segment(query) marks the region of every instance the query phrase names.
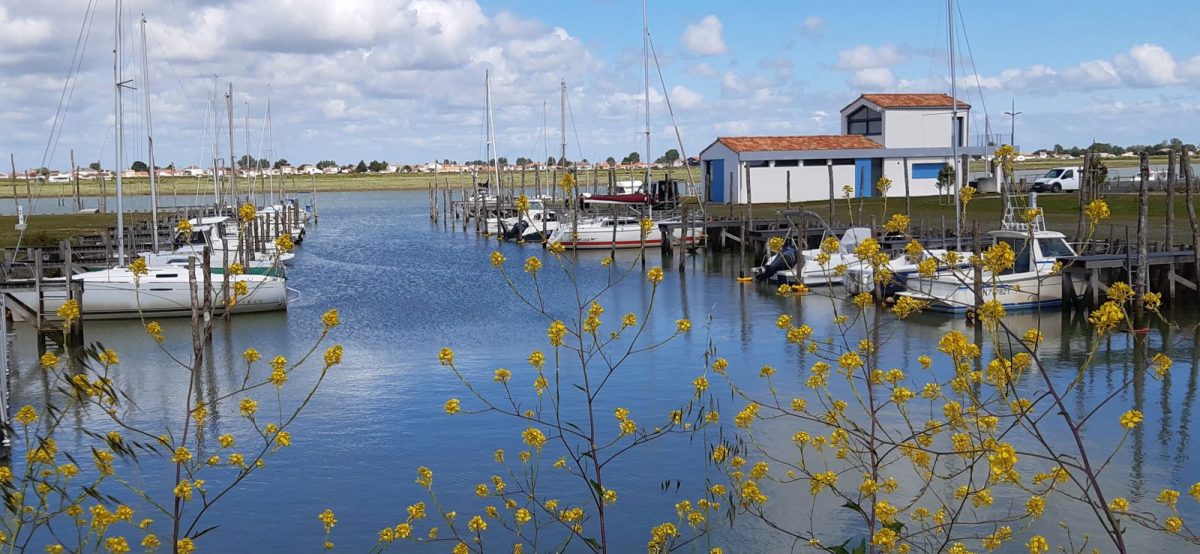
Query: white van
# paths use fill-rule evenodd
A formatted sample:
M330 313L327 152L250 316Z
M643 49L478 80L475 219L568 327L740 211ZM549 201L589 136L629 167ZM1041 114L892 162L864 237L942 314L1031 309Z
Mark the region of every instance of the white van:
M1032 192L1051 192L1074 191L1079 190L1081 168L1075 167L1061 167L1049 170L1046 174L1041 177L1037 178L1031 186Z

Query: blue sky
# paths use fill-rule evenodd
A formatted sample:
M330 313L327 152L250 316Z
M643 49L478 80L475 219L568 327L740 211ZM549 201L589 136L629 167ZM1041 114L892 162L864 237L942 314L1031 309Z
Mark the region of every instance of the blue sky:
M492 70L499 154L540 158L557 152L558 81L568 81L571 114L568 157L600 159L642 149L641 5L637 0L527 1L505 0L200 0L127 1L129 19L147 13L157 157L163 163L204 165L211 156L208 106L213 74L235 86L236 151L306 163L328 158L344 163L376 159L410 163L445 158L463 161L483 157L483 71ZM945 2L937 0L850 2L650 1L651 33L687 153L694 154L718 136L837 133L837 111L863 91L948 91ZM1010 101L1018 103L1017 138L1024 150L1063 144L1155 142L1176 135L1192 143L1200 122L1200 33L1189 27L1196 5L1185 1L1163 1L1146 11L1118 2L1013 2L963 2L961 6L959 77L961 95L971 103L978 133L986 111L995 132L1008 132ZM84 160L112 164L112 4L99 2L86 51L60 134L48 141L87 1L0 2L0 150L16 154L18 167L65 167L70 147ZM651 122L654 156L676 145L655 72ZM127 161L144 158L141 90L127 94ZM273 141L262 137L267 81L272 84ZM126 76L141 82L135 34ZM550 138L543 139L543 102L549 115Z

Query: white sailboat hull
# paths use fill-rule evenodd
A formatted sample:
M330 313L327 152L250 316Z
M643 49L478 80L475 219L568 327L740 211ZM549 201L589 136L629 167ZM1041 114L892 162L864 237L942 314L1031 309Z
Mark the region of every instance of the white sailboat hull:
M130 271L123 269L107 270L78 275L73 279L83 282L83 295L80 303L82 317L87 320L112 319L178 317L191 315L191 295L186 268L152 268L149 274L142 277L136 286ZM281 310L287 309L287 289L283 279L252 275L230 276L230 284L243 280L248 286L248 294L237 299L230 311L235 314ZM57 311L67 300L67 291L57 288L43 292L45 313L53 320ZM212 275L211 281L214 312L224 313L223 275ZM11 293L14 298L31 308L37 306L37 292L32 290ZM203 276L197 272L198 285L202 288Z

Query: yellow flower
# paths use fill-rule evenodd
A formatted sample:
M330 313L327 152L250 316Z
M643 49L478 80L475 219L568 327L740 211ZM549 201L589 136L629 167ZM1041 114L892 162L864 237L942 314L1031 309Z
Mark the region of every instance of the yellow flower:
M542 267L542 263L540 259L531 255L526 261L524 265L524 271L531 274L536 275L541 268Z
M1167 517L1164 521L1164 527L1168 532L1175 533L1179 531L1182 527L1183 523L1182 519L1177 516L1173 515Z
M38 420L38 415L35 409L30 405L25 405L17 411L15 417L16 421L20 423L24 426L30 425Z
M547 335L550 342L553 346L561 346L567 331L566 325L561 321L555 320L549 327L547 331Z
M1105 200L1101 199L1097 199L1090 202L1085 206L1084 213L1090 224L1093 227L1099 223L1107 219L1111 216L1111 212Z
M329 329L338 326L340 323L340 316L337 309L330 309L323 314L321 318L324 328Z
M454 352L449 348L444 347L440 351L438 357L439 363L442 365L449 365L453 364L454 358Z
M771 252L779 252L783 247L785 242L783 237L771 237L768 241L768 250Z
M126 539L120 536L106 538L105 547L106 551L112 554L124 554L130 552L130 548Z
M1120 417L1120 423L1122 427L1130 430L1134 428L1143 421L1143 414L1138 410L1129 410Z
M642 218L639 223L640 230L643 237L648 235L652 230L654 226L653 221L648 218Z
M252 204L247 203L239 207L238 213L239 215L239 219L243 222L247 222L256 218L256 214L257 212L255 208Z
M247 363L252 363L256 361L261 360L261 356L256 349L252 348L247 348L243 353L243 357Z
M161 326L158 322L152 321L147 323L145 327L148 333L155 341L160 343L165 340Z
M545 444L547 438L538 428L530 427L525 430L522 434L522 438L524 443L535 448L540 451Z
M647 271L647 278L650 283L654 285L658 285L662 282L664 275L663 270L659 267L653 267Z
M507 383L511 378L511 373L508 369L500 368L494 371L494 381L502 383Z
M193 486L190 480L185 479L180 481L174 489L174 493L175 497L180 498L186 501L191 500L193 492Z
M240 401L239 408L240 413L245 417L253 417L253 416L257 410L258 404L255 400L248 398L244 398Z
M1026 511L1031 517L1037 518L1041 517L1044 512L1045 506L1045 499L1041 496L1031 496L1029 500L1026 503Z
M459 399L455 398L451 398L445 402L444 407L444 411L448 414L452 415L458 413L461 409L460 403Z
M317 518L323 525L326 535L330 532L337 522L333 512L329 509L326 509L318 515Z
M497 251L493 251L490 256L490 260L491 264L494 268L501 268L503 265L506 259L501 253Z
M906 296L899 296L891 310L895 314L898 319L904 319L911 315L920 311L926 307L928 303Z
M1178 499L1181 493L1177 490L1171 489L1162 489L1156 498L1156 502L1162 503L1173 509L1176 507Z
M65 326L69 326L73 321L80 318L80 309L79 304L75 299L70 299L63 303L56 311L56 315L63 320Z
M178 554L192 554L195 550L195 548L193 540L189 538L184 538L177 541L176 548Z
M192 459L192 455L189 449L185 446L179 446L174 452L171 460L175 463L184 463Z
M529 199L525 194L521 194L515 201L515 205L516 209L520 212L527 212L529 209Z
M1115 329L1125 317L1124 312L1116 301L1111 300L1104 303L1098 308L1089 314L1089 321L1094 327L1097 334L1102 336L1107 334Z
M282 234L275 239L274 243L278 250L282 252L290 252L295 246L289 234Z
M111 349L107 349L97 355L101 362L107 366L110 366L119 364L119 359L117 353Z
M344 352L344 347L339 344L335 344L327 349L324 355L324 360L326 368L341 364Z
M555 241L547 244L547 248L552 254L559 255L565 252L565 246L561 244L561 242Z
M999 274L1008 269L1014 266L1016 253L1008 242L1000 242L986 249L983 254L983 267L994 274Z
M148 273L147 263L144 258L138 258L131 262L128 267L129 271L134 275L136 279Z
M912 220L907 216L902 214L893 214L889 220L884 226L884 230L888 232L906 234Z
M473 532L479 533L480 532L486 531L487 527L486 523L480 516L476 515L471 518L468 523L468 529Z
M228 270L229 274L234 276L238 275L242 275L246 272L244 266L240 263L235 262L230 264Z
M677 319L676 322L676 331L681 334L689 332L691 328L691 323L689 319Z
M1030 554L1041 554L1049 551L1049 546L1047 541L1042 535L1034 535L1026 544L1029 550Z
M1116 497L1109 503L1108 507L1110 511L1119 512L1124 512L1129 510L1129 504L1128 500L1122 497Z

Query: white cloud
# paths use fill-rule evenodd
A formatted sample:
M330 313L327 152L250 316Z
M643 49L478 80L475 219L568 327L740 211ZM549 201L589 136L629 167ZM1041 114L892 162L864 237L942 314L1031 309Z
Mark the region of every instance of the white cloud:
M889 88L895 84L895 78L890 68L882 67L872 67L859 69L855 71L851 84L858 87Z
M876 48L868 45L860 45L850 49L838 52L836 68L842 70L855 70L886 67L900 63L905 59L899 47L893 44L885 44Z
M800 26L801 33L810 36L815 36L822 33L826 24L824 18L817 16L806 16Z
M704 100L703 95L682 85L676 85L671 89L670 94L673 106L683 110L689 110L698 108L703 106Z
M706 78L712 78L720 74L718 71L706 62L700 62L690 66L685 70L690 74Z
M722 37L723 23L714 15L708 15L696 23L688 26L683 33L682 41L684 46L691 52L698 55L717 55L726 53L728 49Z
M1171 53L1160 46L1152 44L1140 44L1131 48L1128 53L1118 55L1114 61L1117 72L1125 82L1131 85L1151 87L1176 84L1181 81L1176 75L1176 63Z
M49 20L42 18L18 18L9 15L8 11L4 6L0 6L0 47L11 48L20 48L33 46L48 40L52 34L52 28Z

